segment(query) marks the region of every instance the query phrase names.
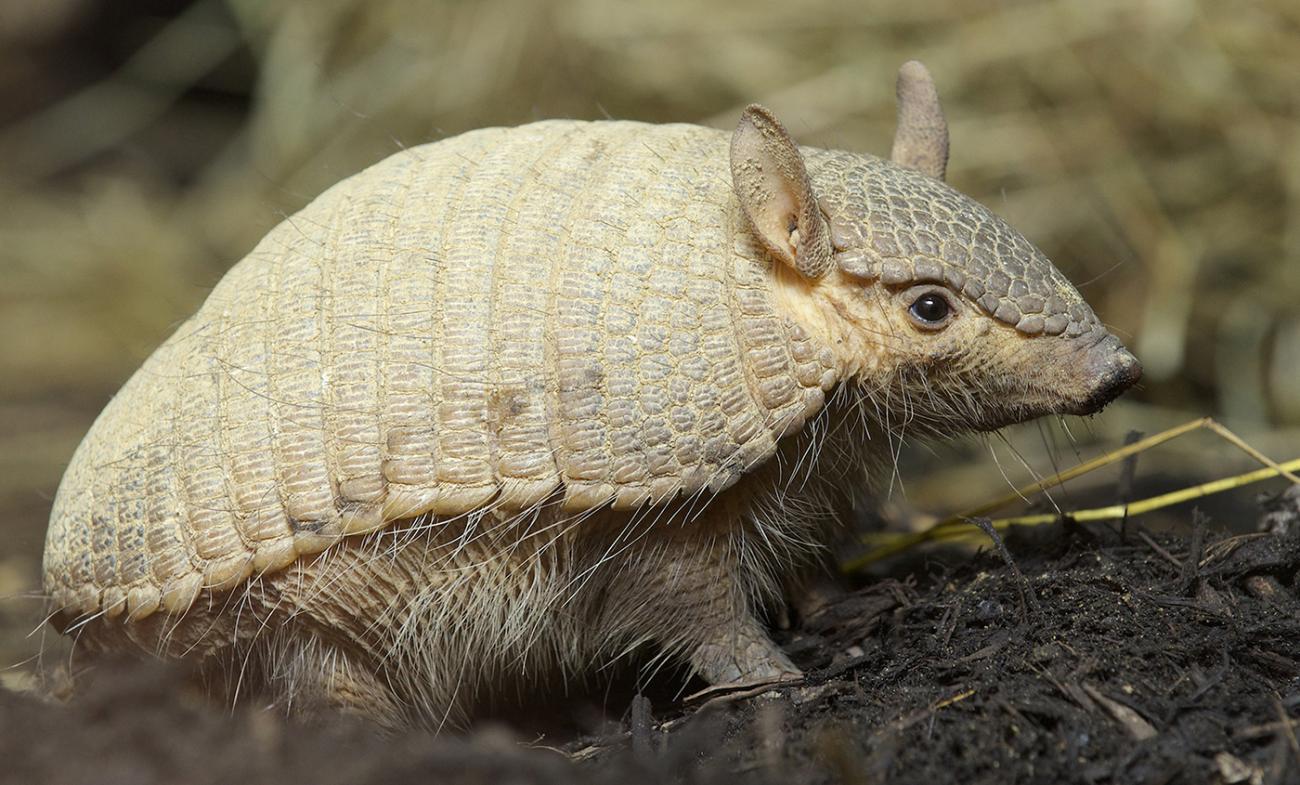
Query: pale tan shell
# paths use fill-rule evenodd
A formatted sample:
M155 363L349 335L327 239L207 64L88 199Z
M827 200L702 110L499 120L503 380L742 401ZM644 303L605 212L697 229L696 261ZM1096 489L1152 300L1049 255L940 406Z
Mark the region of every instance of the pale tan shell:
M836 381L829 353L775 313L769 299L770 262L738 222L728 167L728 134L695 126L552 121L511 129L488 129L405 151L336 186L275 229L217 285L201 309L152 355L106 408L70 463L54 504L45 553L45 584L59 609L140 619L157 611L184 612L205 589L227 589L354 535L425 513L448 517L494 506L515 510L551 500L573 509L651 505L683 493L720 491L773 453L778 438L801 427Z

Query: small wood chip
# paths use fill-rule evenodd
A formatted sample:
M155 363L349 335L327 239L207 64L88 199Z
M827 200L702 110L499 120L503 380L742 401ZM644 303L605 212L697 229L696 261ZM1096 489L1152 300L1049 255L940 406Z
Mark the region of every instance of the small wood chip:
M1263 774L1262 770L1243 761L1227 752L1219 752L1214 758L1218 773L1226 785L1248 782L1253 784L1262 782Z
M1084 683L1083 688L1087 695L1104 708L1136 740L1141 741L1153 738L1157 735L1157 731L1151 724L1132 709L1106 696L1094 687Z

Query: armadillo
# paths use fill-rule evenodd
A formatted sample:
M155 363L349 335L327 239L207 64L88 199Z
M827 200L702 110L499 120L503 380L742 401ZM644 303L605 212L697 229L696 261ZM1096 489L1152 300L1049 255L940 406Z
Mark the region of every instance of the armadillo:
M128 649L193 661L218 695L257 695L292 712L350 711L389 728L466 722L484 704L543 680L584 681L623 657L681 665L714 685L797 676L799 671L768 635L762 615L837 536L847 506L905 434L945 438L1047 415L1094 413L1139 379L1140 364L1104 327L1063 275L1010 225L944 183L949 133L929 72L913 61L899 70L899 122L891 158L798 146L768 109L750 105L732 134L688 124L556 121L480 130L403 151L338 184L271 231L108 403L71 460L52 507L43 574L57 627L76 636L81 656Z

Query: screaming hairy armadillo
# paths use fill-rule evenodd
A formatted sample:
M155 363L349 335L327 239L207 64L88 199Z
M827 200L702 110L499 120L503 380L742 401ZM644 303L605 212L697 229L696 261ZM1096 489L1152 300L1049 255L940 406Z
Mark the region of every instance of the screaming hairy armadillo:
M74 456L54 502L43 571L59 628L76 633L82 653L134 648L197 661L217 692L262 695L296 712L338 706L390 727L463 721L485 700L544 678L579 679L634 651L683 662L712 684L798 674L757 619L835 533L835 521L864 474L901 435L987 430L1050 413L1093 413L1137 380L1140 368L1047 259L1002 220L944 184L948 131L928 72L910 62L899 73L899 126L891 158L799 147L766 109L750 106L732 135L692 125L559 121L477 131L402 152L335 186L270 232L111 400Z

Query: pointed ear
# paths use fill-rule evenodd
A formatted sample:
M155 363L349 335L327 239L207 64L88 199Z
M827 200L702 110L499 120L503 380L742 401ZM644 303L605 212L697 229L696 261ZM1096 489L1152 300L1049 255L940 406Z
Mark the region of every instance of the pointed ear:
M899 165L914 169L939 180L944 180L949 151L948 129L933 79L924 65L917 61L908 61L899 70L897 81L897 128L890 159Z
M808 278L820 278L831 268L832 254L828 228L816 198L801 154L786 130L768 110L758 105L751 105L744 112L732 137L730 159L734 190L744 213L767 249L779 259Z

